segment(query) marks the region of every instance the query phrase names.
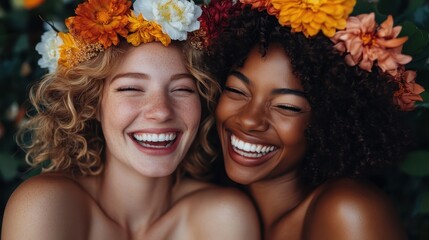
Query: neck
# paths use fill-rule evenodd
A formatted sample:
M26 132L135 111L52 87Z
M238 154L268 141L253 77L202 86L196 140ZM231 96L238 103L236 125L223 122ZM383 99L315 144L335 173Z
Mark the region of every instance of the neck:
M306 193L305 189L299 182L296 176L285 175L281 177L254 183L249 186L249 190L255 201L259 209L264 227L264 229L270 229L287 214L291 212L294 208L300 204L305 197Z
M171 205L171 201L173 193L173 179L171 175L169 176L156 178L146 177L130 169L122 164L110 163L106 163L105 169L98 182L98 195L96 196L101 207L109 217L125 229L131 232L145 231L164 213L168 210Z

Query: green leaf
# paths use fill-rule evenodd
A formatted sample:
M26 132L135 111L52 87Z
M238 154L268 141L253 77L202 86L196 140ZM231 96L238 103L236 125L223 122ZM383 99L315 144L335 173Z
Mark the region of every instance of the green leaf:
M3 7L0 6L0 18L4 18L6 16L6 12L3 8Z
M28 36L25 34L21 34L16 41L15 45L14 46L13 52L14 54L18 54L22 52L26 52L29 48Z
M27 11L23 9L19 9L19 10L10 11L7 15L7 19L9 27L16 33L17 32L24 32L27 30L28 20L29 15Z
M428 102L429 104L429 93L426 91L420 94L422 97L424 102Z
M409 21L405 21L405 22L401 24L402 28L402 30L399 36L400 37L404 36L408 36L408 39L403 48L403 53L410 55L414 55L420 53L427 45L429 41L429 35L427 31L421 30L413 23Z
M415 23L420 26L427 30L429 30L429 4L425 4L427 5L422 6L417 9L416 10L413 15L412 18Z
M378 12L377 8L375 3L372 3L360 0L361 1L358 1L354 8L352 14L350 15L354 16L365 13L376 12Z
M429 176L429 151L419 150L421 151L414 151L408 154L405 160L400 166L400 170L412 176L419 176L417 177Z
M1 154L0 152L0 173L4 180L5 179L7 181L12 180L18 173L19 161L9 154L7 153L2 152Z
M414 13L418 10L421 9L425 2L425 0L414 0L410 1L407 1L407 5L404 9L401 5L400 13L399 11L398 18L400 15L400 18L404 17L408 18L412 17L413 13Z
M425 192L420 193L418 197L416 206L415 211L416 214L428 214L429 212L429 191L425 191Z
M378 3L377 8L379 11L379 12L387 15L390 14L395 16L399 14L399 12L401 9L401 0L379 0Z

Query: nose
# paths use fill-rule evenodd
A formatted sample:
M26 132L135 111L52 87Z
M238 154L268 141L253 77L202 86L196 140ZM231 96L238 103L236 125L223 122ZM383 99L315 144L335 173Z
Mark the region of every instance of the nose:
M248 131L257 131L262 132L267 130L269 125L267 119L267 115L266 108L264 104L257 104L252 101L251 101L237 114L236 121L238 125L240 125L243 130Z
M173 117L174 112L172 103L169 98L168 94L159 92L157 92L148 98L148 100L146 103L147 108L146 106L144 113L146 119L148 119L159 122L165 122L172 119Z

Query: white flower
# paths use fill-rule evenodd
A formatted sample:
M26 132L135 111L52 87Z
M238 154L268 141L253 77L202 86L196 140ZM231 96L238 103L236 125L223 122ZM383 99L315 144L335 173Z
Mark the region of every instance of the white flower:
M51 73L55 71L57 67L58 63L58 60L60 56L59 48L63 43L62 39L58 36L57 32L52 29L50 29L45 32L41 37L41 42L38 43L35 48L38 53L42 56L39 60L38 63L40 67L44 68L48 68Z
M133 5L134 12L138 15L141 13L146 20L155 22L161 26L164 33L168 34L172 40L186 40L188 32L192 32L200 28L200 24L197 19L201 16L202 12L201 8L199 6L195 5L193 1L181 0L136 0Z

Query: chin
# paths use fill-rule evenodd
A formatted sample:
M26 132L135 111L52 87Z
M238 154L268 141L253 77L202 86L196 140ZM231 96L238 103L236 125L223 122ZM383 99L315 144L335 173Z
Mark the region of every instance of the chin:
M226 171L227 175L230 179L236 183L243 185L249 185L255 182L257 180L253 177L255 177L255 175L248 171L240 171L237 169L228 169L228 167L226 167Z
M163 167L157 166L153 168L148 167L144 169L142 169L136 170L142 175L148 177L158 178L159 177L166 177L171 175L175 173L176 167Z

